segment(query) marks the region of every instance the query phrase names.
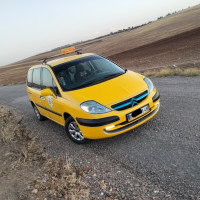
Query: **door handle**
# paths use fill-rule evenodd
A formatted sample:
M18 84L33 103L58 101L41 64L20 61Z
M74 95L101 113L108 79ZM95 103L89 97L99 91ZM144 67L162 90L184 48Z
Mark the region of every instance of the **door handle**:
M42 98L40 99L45 100L45 97L43 96L39 96L39 98Z

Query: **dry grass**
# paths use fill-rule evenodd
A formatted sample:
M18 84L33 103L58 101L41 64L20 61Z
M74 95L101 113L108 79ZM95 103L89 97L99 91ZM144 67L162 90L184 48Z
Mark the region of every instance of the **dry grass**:
M0 194L2 198L7 199L83 199L89 199L89 195L90 193L87 184L82 181L82 176L84 176L84 172L76 170L72 167L67 155L65 158L57 159L53 159L48 156L40 145L38 145L35 139L31 137L30 132L23 123L23 118L17 117L8 109L4 106L0 106L0 143L1 147L0 152L1 155L0 160Z
M146 76L160 77L175 76L200 76L200 68L164 68L157 71L147 71L143 73Z

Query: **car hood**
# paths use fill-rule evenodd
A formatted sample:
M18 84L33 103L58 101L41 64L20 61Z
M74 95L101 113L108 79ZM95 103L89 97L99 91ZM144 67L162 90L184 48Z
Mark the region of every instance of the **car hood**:
M124 74L119 76L101 83L84 88L72 91L65 92L63 93L63 97L75 103L80 104L85 101L93 100L104 105L112 104L130 96L133 96L140 92L144 91L147 87L146 83L143 80L142 76L136 73L131 71L128 71Z

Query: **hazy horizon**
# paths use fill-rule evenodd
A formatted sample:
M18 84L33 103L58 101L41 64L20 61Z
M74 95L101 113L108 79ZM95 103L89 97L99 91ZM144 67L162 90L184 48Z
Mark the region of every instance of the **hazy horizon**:
M110 0L109 2L102 0L93 1L89 0L84 1L78 0L75 3L62 0L58 2L51 0L38 1L40 0L30 1L20 0L16 2L12 3L0 0L1 11L0 14L3 29L0 34L0 66L9 64L43 52L45 52L58 47L76 42L92 39L124 28L133 27L156 20L159 17L199 4L200 0L181 0L162 2L155 0L144 0L139 2L131 0L127 0L123 2L119 0Z

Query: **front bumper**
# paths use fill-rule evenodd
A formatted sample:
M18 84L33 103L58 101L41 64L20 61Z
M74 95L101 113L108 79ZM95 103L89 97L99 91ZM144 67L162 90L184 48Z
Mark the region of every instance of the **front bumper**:
M84 137L90 139L97 139L111 137L115 136L128 131L144 123L156 115L160 107L160 96L156 89L152 93L148 95L147 99L146 99L141 103L133 108L128 109L124 111L113 111L105 115L104 113L101 118L95 119L84 119L76 118L76 120L79 124L79 126ZM130 121L127 121L126 115L131 112L147 104L149 104L150 110L147 112L138 116L137 116ZM106 115L111 115L109 116Z
M111 131L104 129L104 131L106 134L110 134L121 133L123 131L127 131L127 129L129 129L133 128L142 123L143 123L154 116L158 111L160 107L160 103L159 101L155 109L154 110L149 112L145 115L145 114L140 118L139 119L128 122L120 123L124 125L124 126L119 128L115 130L111 130Z

